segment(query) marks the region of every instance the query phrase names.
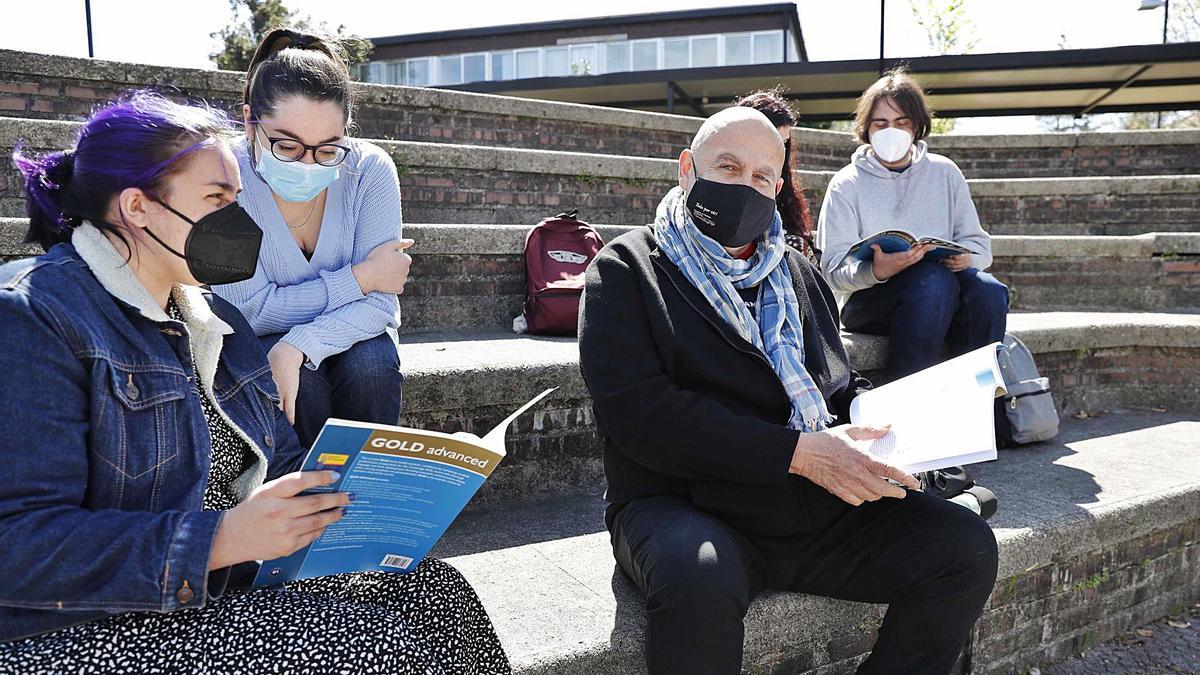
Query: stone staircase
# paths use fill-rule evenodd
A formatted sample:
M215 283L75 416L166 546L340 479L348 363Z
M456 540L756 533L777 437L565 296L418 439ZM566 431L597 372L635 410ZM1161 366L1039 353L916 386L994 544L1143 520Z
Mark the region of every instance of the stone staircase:
M1012 450L975 472L1002 500L994 525L1001 544L1001 579L960 665L965 672L1012 672L1059 659L1200 598L1200 443L1200 131L933 138L930 145L963 167L985 227L995 234L995 273L1013 288L1011 328L1034 352L1063 416L1063 433L1053 442ZM358 117L361 137L373 138L395 158L401 177L406 235L415 239L413 278L401 300L404 319L399 353L405 374L404 424L449 431L484 431L545 386L560 387L548 402L514 423L507 457L436 551L468 575L487 607L519 673L640 673L643 618L638 594L614 567L601 517L604 480L600 452L574 340L517 336L507 330L523 296L522 242L528 227L544 216L575 207L609 239L650 219L662 193L675 182L674 158L700 124L693 118L441 91L366 85ZM203 97L230 109L240 97L240 74L46 57L0 50L0 116L0 150L22 143L36 149L64 148L89 107L127 88L171 84L182 97ZM746 671L848 673L870 648L884 608L771 592L754 601L747 619ZM854 146L843 134L797 129L792 142L815 213L831 173L845 163ZM0 258L29 256L18 176L10 165L0 171ZM843 337L856 369L875 375L886 357L886 339L848 334Z

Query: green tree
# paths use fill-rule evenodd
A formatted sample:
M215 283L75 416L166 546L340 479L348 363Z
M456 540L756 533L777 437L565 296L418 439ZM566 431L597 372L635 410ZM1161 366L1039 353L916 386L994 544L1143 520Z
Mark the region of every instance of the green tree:
M220 40L223 46L221 51L211 54L210 58L219 69L246 71L258 41L271 30L278 27L289 26L300 31L310 31L334 36L346 52L348 63L352 65L368 60L373 45L368 40L348 34L343 24L331 31L325 22L316 25L309 16L299 16L297 12L288 8L281 0L230 0L230 6L233 16L231 24L210 36Z
M979 43L966 9L966 0L909 0L910 7L917 23L926 33L929 44L935 54L941 55L970 53Z
M917 23L925 32L931 48L937 55L960 54L970 53L977 45L978 41L966 9L966 0L909 0L910 7ZM935 118L932 123L932 132L939 134L952 132L957 122L952 118Z

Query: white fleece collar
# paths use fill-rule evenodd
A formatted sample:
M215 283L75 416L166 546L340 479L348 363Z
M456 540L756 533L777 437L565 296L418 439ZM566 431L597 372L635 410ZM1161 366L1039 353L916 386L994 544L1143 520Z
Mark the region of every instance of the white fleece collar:
M137 278L126 260L103 233L90 222L86 221L73 231L71 242L78 253L104 288L116 298L138 310L145 317L158 323L172 321ZM190 335L192 352L204 388L211 392L224 336L233 332L232 327L215 315L199 287L176 283L171 292Z
M239 498L244 498L264 481L266 471L265 455L257 443L225 415L213 391L213 384L225 335L233 333L234 329L216 315L199 287L176 283L171 292L190 337L190 348L203 390L231 428L247 443L254 453L256 461L235 480L234 490ZM102 286L114 297L132 307L147 318L158 323L173 322L137 278L125 258L102 232L86 220L72 234L71 243Z

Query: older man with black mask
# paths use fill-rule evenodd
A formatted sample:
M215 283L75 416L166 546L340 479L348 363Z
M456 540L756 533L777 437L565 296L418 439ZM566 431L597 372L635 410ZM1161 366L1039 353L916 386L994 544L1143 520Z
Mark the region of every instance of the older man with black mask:
M872 653L858 672L949 673L993 586L997 567L996 541L988 525L972 511L920 492L913 477L869 457L864 447L887 430L847 425L850 400L869 383L853 374L841 342L832 293L804 257L786 246L774 199L782 184L783 142L764 115L745 107L724 110L707 120L679 159L678 184L661 201L654 225L619 236L603 249L588 271L580 324L581 365L605 445L607 523L618 565L647 595L646 661L651 673L737 673L741 667L745 611L760 589L777 589L890 605Z

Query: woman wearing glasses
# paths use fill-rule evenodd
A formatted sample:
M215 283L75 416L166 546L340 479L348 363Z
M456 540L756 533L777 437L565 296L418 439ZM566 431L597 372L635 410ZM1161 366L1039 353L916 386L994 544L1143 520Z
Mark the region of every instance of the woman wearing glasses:
M346 61L336 43L285 29L274 29L262 39L250 63L244 93L245 142L236 149L245 187L238 199L264 232L259 265L252 279L213 289L240 309L264 343L286 415L305 447L310 447L328 417L396 424L402 406L402 377L392 334L399 324L398 296L404 289L412 259L404 252L413 242L401 238L402 218L397 174L391 158L379 147L347 137L354 105Z

